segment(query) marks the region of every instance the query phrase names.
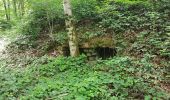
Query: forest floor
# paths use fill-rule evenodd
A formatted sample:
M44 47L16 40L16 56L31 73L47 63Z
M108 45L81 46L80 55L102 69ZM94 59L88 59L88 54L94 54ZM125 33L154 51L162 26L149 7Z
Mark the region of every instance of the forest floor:
M42 48L49 48L48 46L52 43L46 38L47 40L41 38L41 42L40 40L37 40L34 42L39 44L34 46L38 47L33 49L26 46L29 44L25 44L25 41L27 41L27 39L18 39L19 37L19 35L15 37L10 37L13 35L0 35L0 67L3 66L8 66L13 69L17 70L24 71L24 68L31 66L35 63L36 67L37 65L42 66L48 67L51 71L51 69L53 70L52 66L49 64L47 63L46 65L46 61L48 57L48 55L46 56L42 56L47 54L47 52L43 52L42 54L44 55L39 55L41 51L45 50ZM65 77L69 79L69 81L72 79L72 72L71 74L69 73L73 71L75 74L74 73L73 76L76 74L78 74L80 73L75 73L74 71L71 67L75 68L74 67L78 66L77 63L80 63L80 65L85 64L89 65L87 64L89 63L81 63L82 60L75 60L75 61L69 58L65 58L65 60L70 60L66 63L62 60L57 60L61 58L59 57L60 58L55 58L57 59L55 63L57 66L58 62L57 64L58 61L61 62L63 66L68 66L68 73L67 72L65 73L69 75ZM169 83L163 83L159 82L157 83L161 85L157 85L160 86L160 90L161 90L167 93L168 97L169 97L168 93L170 93L170 87ZM93 76L93 72L94 68L92 71L92 69L90 70L84 70L86 71L84 72L89 71L89 72L86 73L89 73L91 72L92 75L88 76L87 76L88 74L82 74L82 77L88 77ZM19 47L19 49L24 49L17 52L18 49L13 46L10 45L14 43L15 44L16 42L22 45L17 47ZM94 66L92 62L92 65L90 62L89 66L85 66L85 68L87 67ZM58 75L59 73L59 77L60 79L60 74L62 74L62 71L55 75ZM52 78L52 81L57 82L60 81L59 79L55 81ZM117 61L118 62L125 58L123 56L122 58ZM125 63L121 62L117 64L123 65ZM117 80L119 81L125 80L120 78L120 79ZM111 61L113 60L108 60L109 63L113 62ZM37 81L42 78L40 76L37 80ZM147 73L143 75L151 75L146 72ZM101 66L105 66L106 65L98 64ZM145 90L148 92L150 87L149 88ZM1 59L2 57L2 61L6 61L1 63ZM100 69L106 71L107 69L107 68L105 69ZM72 65L73 62L71 62L73 61L76 63ZM83 69L80 68L81 71L85 69ZM116 83L118 81L114 81L116 85ZM75 88L73 85L71 88ZM115 59L112 61L116 61L116 59L112 58ZM153 77L149 77L149 78L151 80L150 78L154 78ZM139 66L141 66L143 65L140 65L138 62ZM64 84L65 83L61 84L63 86ZM115 70L117 69L113 69L111 70ZM142 69L139 71L143 71ZM44 73L48 73L50 72L46 72ZM51 81L50 79L47 81ZM95 82L94 80L94 84L96 84ZM33 77L33 74L29 74L32 75ZM84 80L86 79L81 78ZM37 83L40 84L41 86L41 83ZM68 87L66 86L65 86L66 88ZM99 76L101 75L100 73ZM12 77L11 75L10 78ZM84 83L83 80L82 82ZM124 84L126 83L121 83ZM32 91L34 90L29 90ZM144 94L139 94L142 95ZM146 64L148 64L147 62ZM57 68L56 66L55 68ZM143 73L145 73L144 71ZM53 82L52 84L54 84ZM10 87L12 87L11 85ZM40 56L37 56L38 55ZM42 62L42 65L41 64ZM8 65L5 65L6 64ZM55 70L54 71L55 73ZM147 79L146 80L147 82ZM81 80L80 81L81 83ZM123 86L122 87L123 89Z

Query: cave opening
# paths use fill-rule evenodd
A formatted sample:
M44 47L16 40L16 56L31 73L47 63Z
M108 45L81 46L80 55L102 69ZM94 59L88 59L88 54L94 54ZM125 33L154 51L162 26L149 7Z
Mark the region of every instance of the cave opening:
M116 52L117 53L115 48L103 47L97 47L96 50L98 58L102 58L103 60L116 56Z
M100 58L104 60L112 57L116 56L116 55L117 52L115 48L105 47L99 47L95 48L79 48L80 54L84 54L89 58L87 59L91 59L94 58L92 59L99 58ZM70 56L70 52L69 47L64 47L63 50L63 55L67 57Z
M63 50L63 56L68 57L70 56L70 51L69 47L63 47L62 52Z

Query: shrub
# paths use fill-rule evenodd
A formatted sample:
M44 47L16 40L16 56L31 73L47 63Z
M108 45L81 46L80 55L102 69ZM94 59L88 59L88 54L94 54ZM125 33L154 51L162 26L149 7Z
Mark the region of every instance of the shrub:
M97 3L96 0L72 0L72 4L74 16L75 16L76 20L81 21L86 20L90 20L98 18L97 17L96 14L97 16L97 10L96 12L97 8L96 10Z
M61 1L51 0L48 1L48 2L44 0L32 0L28 2L31 7L31 9L27 17L23 19L22 23L20 23L20 29L18 30L22 31L20 33L28 35L37 35L41 33L49 33L52 29L53 31L54 24L56 27L59 23L61 26L64 22L63 12L62 3Z
M12 25L10 22L3 20L0 19L0 30L3 30L10 29Z
M32 0L28 2L30 3L31 9L28 15L30 15L21 22L23 23L19 23L21 33L29 35L37 35L41 33L50 33L50 31L54 32L57 31L57 32L64 28L60 26L65 26L63 9L62 2L63 1L53 0L48 0L48 2L45 0ZM96 1L94 0L73 0L72 4L75 20L79 21L85 19L93 19L95 16L96 12L95 8L96 4Z
M156 8L157 4L158 5L162 5L163 2L160 1L155 4L154 2L150 2L147 0L118 0L112 1L105 2L103 4L99 9L99 16L101 19L100 25L109 30L111 30L116 33L120 33L128 31L135 31L148 30L152 31L154 29L158 32L164 32L164 27L167 25L166 20L168 20L167 14L169 13L167 12L159 12L159 9L161 8ZM162 6L158 6L160 7ZM167 9L166 7L165 9Z

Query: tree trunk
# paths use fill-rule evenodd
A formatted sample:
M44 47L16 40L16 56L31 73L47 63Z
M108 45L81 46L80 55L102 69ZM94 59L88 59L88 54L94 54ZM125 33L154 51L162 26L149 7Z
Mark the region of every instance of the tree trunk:
M18 15L20 19L24 16L25 10L25 1L23 0L18 0Z
M11 12L10 14L11 6L10 8L11 4L10 6L10 0L7 0L7 8L8 12L7 10L9 19L10 21L11 17L10 19L11 15L10 17Z
M5 0L3 0L4 9L5 11L5 15L8 22L10 19L9 10L8 12L8 7L7 3L9 3Z
M13 11L16 18L17 18L18 14L17 13L17 4L16 0L13 0Z
M66 19L65 20L66 27L68 31L69 42L70 54L73 58L74 57L79 56L79 51L78 42L77 35L75 31L74 23L73 22L72 11L71 7L70 0L63 0L64 11Z
M21 16L24 16L25 10L25 1L23 0L19 1L21 2Z

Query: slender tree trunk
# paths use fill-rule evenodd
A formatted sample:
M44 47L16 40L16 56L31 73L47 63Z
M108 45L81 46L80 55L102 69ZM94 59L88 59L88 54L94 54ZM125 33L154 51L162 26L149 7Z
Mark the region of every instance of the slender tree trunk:
M21 2L20 4L21 0L18 0L18 6L17 4L18 13L18 17L21 18Z
M49 13L47 9L46 14L47 12L47 19L49 27L50 36L52 39L53 40L54 40L53 33L53 18L51 18L52 15L50 11Z
M19 13L18 15L21 19L24 15L25 11L25 1L23 0L19 0L18 3L18 13Z
M78 42L77 35L75 31L74 23L73 22L72 11L71 7L70 0L63 0L64 11L66 19L65 20L66 27L68 31L69 43L70 51L70 55L73 57L79 56L79 51Z
M11 12L10 14L11 7L10 0L7 0L7 5L8 13L9 21L11 18L10 19L11 15L10 17Z
M3 0L4 9L5 11L5 15L8 22L10 19L10 17L8 7L7 3L9 3L5 0Z
M24 16L25 10L25 1L23 0L21 0L21 16Z
M17 11L17 1L15 0L13 0L13 11L16 18L18 16Z

